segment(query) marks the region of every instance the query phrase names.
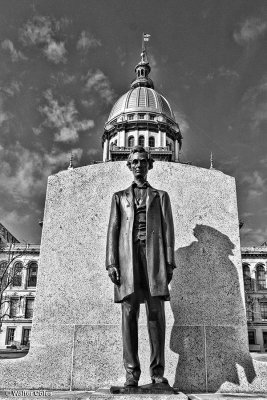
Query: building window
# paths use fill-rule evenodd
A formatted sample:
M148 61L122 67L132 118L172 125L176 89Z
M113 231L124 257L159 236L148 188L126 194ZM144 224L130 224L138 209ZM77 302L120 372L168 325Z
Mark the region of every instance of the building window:
M33 262L29 265L28 270L28 275L27 286L30 287L36 287L37 281L37 275L38 267L36 262Z
M150 114L149 116L150 120L155 120L155 115L154 114Z
M19 299L17 298L11 298L10 301L10 309L9 316L10 318L14 318L16 317L18 313L19 303Z
M243 264L243 271L244 287L245 291L248 291L252 289L251 281L250 270L249 265L245 264Z
M255 331L248 331L248 340L250 345L252 345L256 344L255 339Z
M266 282L264 266L262 265L258 265L257 268L256 272L257 288L258 290L265 289L266 287Z
M263 332L263 340L264 348L267 348L267 332Z
M138 119L144 119L145 118L145 114L138 114Z
M138 143L140 146L144 147L145 141L144 136L139 136Z
M25 328L23 327L22 333L22 337L21 344L27 346L29 346L30 342L30 337L31 329L29 328Z
M152 135L150 138L149 136L149 147L155 147L155 139Z
M28 319L32 319L33 315L33 309L34 299L32 298L27 298L26 301L25 314L25 318Z
M15 330L15 328L7 328L6 344L6 345L10 345L14 340Z
M247 307L246 311L247 321L252 322L254 320L253 315L253 304L251 303L247 303Z
M0 264L0 290L3 291L7 288L8 284L8 263L5 261Z
M13 273L12 286L21 286L22 282L22 276L23 264L20 262L16 262L13 268Z
M133 147L134 145L134 137L132 136L131 135L128 139L128 147Z
M134 114L129 114L128 116L128 120L133 120L134 118Z
M262 320L267 321L267 303L262 303L264 302L260 303L261 317Z

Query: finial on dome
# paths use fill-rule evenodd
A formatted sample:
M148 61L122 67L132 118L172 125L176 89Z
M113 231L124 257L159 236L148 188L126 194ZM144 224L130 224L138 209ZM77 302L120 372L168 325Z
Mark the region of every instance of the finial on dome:
M73 170L74 169L73 162L73 153L71 152L70 162L68 168L68 170Z
M210 169L213 169L213 154L211 151L210 158Z

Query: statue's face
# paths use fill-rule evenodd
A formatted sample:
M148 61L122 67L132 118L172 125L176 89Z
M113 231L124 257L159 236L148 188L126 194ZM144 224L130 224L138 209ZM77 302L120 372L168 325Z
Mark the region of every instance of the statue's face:
M138 153L138 152L133 154L131 162L131 169L135 178L139 179L141 178L146 179L149 167L149 164L145 153Z

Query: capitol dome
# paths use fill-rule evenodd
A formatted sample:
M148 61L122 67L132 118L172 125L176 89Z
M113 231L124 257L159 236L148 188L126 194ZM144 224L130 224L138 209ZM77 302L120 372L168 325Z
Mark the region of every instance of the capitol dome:
M175 121L175 117L167 100L161 95L151 88L145 87L135 87L120 97L115 104L112 109L108 119L108 123L121 114L126 114L136 112L149 112L154 113L160 115L162 114L171 119Z
M179 148L181 147L182 137L178 124L175 120L174 114L168 101L154 89L153 81L148 76L151 70L146 53L146 49L142 49L141 60L135 68L136 77L131 84L131 89L121 96L113 106L105 125L104 132L102 139L103 143L103 161L115 161L127 159L132 147L138 145L146 148L155 160L179 162Z

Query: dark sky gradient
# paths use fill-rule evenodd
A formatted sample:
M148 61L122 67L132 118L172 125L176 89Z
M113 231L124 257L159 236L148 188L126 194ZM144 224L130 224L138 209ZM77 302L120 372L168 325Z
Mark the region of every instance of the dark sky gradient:
M208 169L211 150L214 158L214 167L235 177L237 181L239 215L245 224L241 231L241 245L259 245L267 240L267 193L266 178L267 156L267 0L166 0L162 1L152 0L54 0L50 1L0 0L0 158L1 222L19 239L35 243L40 241L41 230L37 222L42 216L45 198L47 176L67 168L71 150L73 150L75 166L81 166L102 158L101 138L104 124L115 101L128 90L134 75L134 67L140 59L142 31L151 34L148 50L155 88L169 100L184 137L181 160Z

